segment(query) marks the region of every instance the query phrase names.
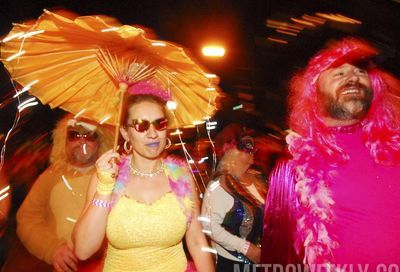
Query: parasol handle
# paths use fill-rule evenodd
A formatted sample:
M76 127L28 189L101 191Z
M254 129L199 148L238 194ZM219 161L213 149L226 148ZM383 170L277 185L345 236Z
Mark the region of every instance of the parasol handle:
M115 128L115 132L114 145L113 149L116 153L118 143L120 126L122 111L124 102L125 92L127 91L128 85L128 84L127 84L123 82L119 83L119 93L120 97L119 102L120 100L116 125Z

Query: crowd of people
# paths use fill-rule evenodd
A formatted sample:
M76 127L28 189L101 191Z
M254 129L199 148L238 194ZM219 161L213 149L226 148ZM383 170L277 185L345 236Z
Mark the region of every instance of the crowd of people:
M365 271L376 271L381 266L400 265L399 215L400 175L400 81L378 67L372 60L379 52L369 43L353 38L347 38L329 45L312 58L305 69L295 75L290 83L289 104L289 126L291 130L287 136L287 152L281 155L271 173L253 168L257 145L252 135L238 135L235 139L227 140L223 146L216 170L212 175L204 193L198 190L186 160L167 154L171 142L168 138L168 117L165 97L159 96L161 87L153 83L141 82L147 93L135 94L135 88L129 89L126 96L120 133L124 142L118 150L112 149L112 132L109 127L68 115L59 122L53 134L53 146L49 166L36 181L16 214L18 238L27 251L25 255L36 260L37 266L26 267L24 260L12 258L12 253L6 260L2 271L197 271L201 272L268 271L276 266L310 267L312 271L350 271L349 267L362 265ZM0 227L6 223L10 203L0 201Z

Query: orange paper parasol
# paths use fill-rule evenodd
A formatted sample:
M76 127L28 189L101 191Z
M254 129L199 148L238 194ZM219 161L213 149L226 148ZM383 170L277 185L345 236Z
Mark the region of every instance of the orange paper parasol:
M169 93L176 106L171 127L178 127L191 124L213 114L216 110L215 100L219 93L215 84L215 75L208 74L186 54L182 48L167 42L147 38L143 29L118 23L116 19L105 16L79 16L67 11L51 12L46 10L37 21L15 25L3 42L1 48L1 58L12 78L23 86L30 86L30 92L45 104L49 104L52 108L59 107L75 114L103 123L118 125L118 113L119 103L118 86L121 82L130 85L150 78L162 85L162 89Z

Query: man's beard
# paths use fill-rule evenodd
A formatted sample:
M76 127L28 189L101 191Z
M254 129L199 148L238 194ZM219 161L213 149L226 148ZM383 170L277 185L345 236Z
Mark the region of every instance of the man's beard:
M96 160L96 155L93 151L92 148L86 148L86 152L84 152L83 147L77 147L72 150L71 155L70 161L74 164L78 165L87 166L93 164Z
M327 112L327 115L334 119L342 120L346 120L361 119L365 117L368 112L371 105L372 99L372 91L366 87L357 83L355 87L360 88L363 90L364 95L360 96L358 95L343 97L340 99L335 99L330 96L326 97L325 108ZM350 86L344 86L347 88Z
M329 105L329 109L328 112L329 116L335 119L344 120L360 119L362 118L366 115L369 109L371 104L371 100L368 100L364 98L365 99L354 99L350 101L344 102L344 103L336 101L330 101ZM349 103L353 103L352 105Z

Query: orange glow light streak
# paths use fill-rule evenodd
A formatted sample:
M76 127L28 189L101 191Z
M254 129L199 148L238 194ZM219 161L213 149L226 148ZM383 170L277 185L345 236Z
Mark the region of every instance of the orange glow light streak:
M326 19L321 18L305 14L301 17L305 20L307 20L313 22L313 23L322 25L323 24L326 22Z
M315 24L308 21L295 18L290 18L291 20L295 22L306 26L307 27L313 27L313 28L317 26Z
M362 22L358 20L339 14L336 14L336 16L337 16L355 24L362 24Z
M282 22L274 20L267 20L267 26L273 28L285 28L283 29L291 28L296 29L300 31L305 27L301 25L284 22Z
M288 31L277 29L276 30L277 32L293 36L297 36L297 33L295 33Z
M274 38L270 37L266 38L271 41L283 44L287 44L288 42L289 41Z

